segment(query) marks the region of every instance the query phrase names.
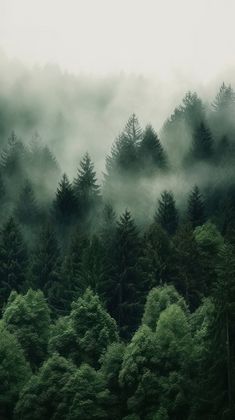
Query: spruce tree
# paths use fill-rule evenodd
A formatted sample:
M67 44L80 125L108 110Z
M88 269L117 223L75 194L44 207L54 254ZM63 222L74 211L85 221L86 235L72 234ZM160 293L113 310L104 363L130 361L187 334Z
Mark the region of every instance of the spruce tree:
M205 221L205 208L203 199L200 193L199 187L195 185L189 196L188 203L188 219L191 224L192 224L193 228L203 224Z
M15 215L20 224L25 225L33 225L37 222L39 221L39 211L31 183L27 180L22 190L17 203L15 211Z
M31 267L31 276L33 277L28 279L30 284L32 281L33 288L40 289L44 292L49 304L54 311L59 311L63 309L63 305L60 301L63 294L61 289L62 285L61 281L60 268L61 264L59 247L54 230L47 224L41 231L33 255Z
M77 203L74 191L70 182L66 174L63 174L62 178L57 189L56 197L53 203L53 214L56 220L60 224L66 224L71 223L76 213L77 209Z
M168 233L169 235L173 235L176 231L178 224L178 213L175 204L175 202L173 194L171 191L163 191L160 198L158 202L159 203L157 211L155 215L155 221L159 223Z
M27 252L19 229L13 218L14 217L10 217L3 227L1 232L0 251L0 285L1 307L9 296L11 291L14 290L20 292L24 286L25 278L26 280L27 256Z
M234 393L235 385L234 381L235 367L235 341L234 337L235 319L235 263L234 250L230 244L225 244L220 251L217 266L217 280L214 285L213 294L217 315L216 319L217 325L216 324L215 338L216 342L214 348L217 348L218 352L217 368L219 367L221 371L217 371L220 378L220 384L223 377L224 382L220 392L223 393L223 389L226 390L226 395L223 402L224 404L223 411L228 410L227 415L233 416L231 415L235 413L235 400Z
M207 160L211 158L213 154L213 141L212 136L210 131L202 121L201 123L195 130L193 134L193 141L191 155L193 160Z
M143 172L147 174L151 175L155 174L158 170L166 169L167 163L166 155L158 137L156 133L153 129L151 125L147 125L143 134L143 137L140 143L139 148L139 157Z
M114 274L110 284L110 289L111 293L109 305L108 306L111 313L117 321L122 336L126 338L136 330L140 319L144 295L144 284L140 262L140 258L142 250L141 243L138 231L130 212L126 210L118 222L117 227L115 243L114 260L113 259L114 269Z
M227 112L232 109L231 108L235 106L235 94L231 86L232 85L227 85L223 82L212 104L212 107L214 111L219 112L223 111Z
M74 181L74 190L78 203L81 213L82 218L88 219L91 215L91 212L95 210L100 201L100 188L97 182L96 173L94 169L94 166L88 153L86 153L82 159L80 163L80 169L78 169L78 173L76 178Z
M111 155L107 157L106 162L106 169L107 173L106 178L107 181L114 177L113 181L115 181L115 176L119 175L123 175L127 173L135 172L138 168L138 149L140 142L142 138L142 131L138 119L135 114L132 114L128 120L126 125L124 129L118 137L112 147Z

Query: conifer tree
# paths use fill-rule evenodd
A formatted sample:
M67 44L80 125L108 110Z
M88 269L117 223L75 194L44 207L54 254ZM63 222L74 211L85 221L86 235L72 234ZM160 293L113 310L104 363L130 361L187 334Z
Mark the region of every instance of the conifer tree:
M17 137L14 131L12 131L12 132L9 138L8 137L8 142L6 147L3 151L1 155L1 164L4 175L11 176L18 176L22 175L21 170L22 172L22 167L21 165L25 150L23 145L22 143Z
M111 177L123 174L123 171L127 173L134 172L138 169L138 149L140 142L142 138L142 131L140 127L138 119L135 114L132 114L128 120L126 125L124 129L115 142L112 147L111 154L106 160L106 172L107 170L106 181Z
M215 99L212 104L212 107L214 111L219 112L224 111L228 112L228 111L232 109L230 108L235 106L235 94L231 86L232 85L227 85L223 82L217 94Z
M27 252L19 229L12 216L7 221L3 226L1 234L0 249L0 287L1 305L3 305L6 301L12 290L19 292L22 290L26 278L27 258Z
M168 234L173 235L175 232L177 228L178 224L178 213L175 204L175 202L173 194L171 191L163 191L159 200L159 203L157 211L155 215L155 221L159 223L168 233Z
M50 305L53 310L60 310L60 306L61 288L62 286L60 272L61 261L60 260L60 253L55 233L53 229L47 224L41 231L39 237L38 242L34 251L31 267L32 283L33 287L37 289L41 289L44 293ZM31 282L31 279L28 280Z
M17 205L15 211L15 215L20 224L27 225L33 225L38 221L39 215L39 210L36 201L33 189L31 184L27 179L19 197Z
M139 234L136 226L130 212L126 210L118 222L117 227L115 243L114 264L114 275L111 281L110 287L111 293L110 300L108 307L111 313L117 321L122 336L127 338L137 327L140 319L145 286L142 276L142 271L140 265L140 258L142 250Z
M199 250L194 234L194 232L191 225L186 224L181 226L178 230L174 238L174 263L175 269L174 284L177 289L185 299L190 308L195 309L199 304L204 295L205 289L205 280L203 267Z
M74 191L70 182L66 174L63 174L62 178L57 189L56 197L53 203L53 213L56 220L61 224L66 224L71 223L76 213L77 209L77 203Z
M91 215L91 211L94 210L99 203L100 199L100 188L97 182L96 173L94 169L94 166L88 153L86 153L82 159L80 163L80 169L78 169L78 173L76 178L74 181L74 190L78 203L79 209L80 207L82 217L87 219Z
M231 418L235 411L235 403L234 390L235 385L234 381L235 367L235 341L234 337L235 319L235 263L234 250L230 244L226 244L220 250L217 268L217 280L214 287L213 294L217 315L216 320L215 338L216 342L214 344L218 352L217 369L220 368L220 371L217 370L220 384L223 377L224 382L220 391L222 395L222 389L226 389L226 397L224 401L224 409L227 408Z
M210 131L205 125L202 121L201 123L195 130L193 134L193 138L192 151L191 153L193 160L207 160L211 158L213 154L213 141L212 136Z
M198 186L195 185L189 196L188 203L188 219L191 223L193 227L194 228L200 225L202 225L205 221L205 209L204 202L199 190Z
M142 169L145 173L150 175L156 173L157 170L166 169L167 164L166 155L158 137L151 125L147 125L143 134L143 137L140 143L139 150L139 158L141 163Z

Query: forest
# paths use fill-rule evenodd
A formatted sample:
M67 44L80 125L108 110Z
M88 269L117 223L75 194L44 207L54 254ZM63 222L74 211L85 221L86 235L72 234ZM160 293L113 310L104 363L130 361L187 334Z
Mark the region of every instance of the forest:
M196 93L188 92L158 133L151 123L142 128L136 115L132 114L114 141L110 151L105 158L106 164L102 174L98 176L91 150L80 157L77 170L72 177L65 173L53 147L36 132L28 141L14 130L14 118L18 118L11 107L0 103L0 198L1 233L0 238L0 420L31 420L120 420L210 420L235 419L235 93L230 85L223 83L211 103L203 100ZM22 108L20 114L30 121L30 110Z

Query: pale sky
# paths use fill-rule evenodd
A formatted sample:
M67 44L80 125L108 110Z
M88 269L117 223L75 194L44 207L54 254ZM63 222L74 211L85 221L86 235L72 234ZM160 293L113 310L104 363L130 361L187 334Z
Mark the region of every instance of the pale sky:
M0 48L11 58L18 58L24 63L30 65L52 63L59 64L62 68L74 73L85 72L97 74L117 73L121 71L154 75L160 79L169 80L178 73L188 78L204 82L225 69L235 66L235 0L0 0Z

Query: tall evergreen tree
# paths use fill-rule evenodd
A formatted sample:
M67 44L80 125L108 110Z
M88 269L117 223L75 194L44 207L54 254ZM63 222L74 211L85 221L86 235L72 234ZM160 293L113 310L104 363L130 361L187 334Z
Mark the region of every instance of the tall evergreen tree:
M94 166L88 153L86 153L82 159L80 163L80 168L78 172L77 176L74 181L74 190L78 203L79 207L81 210L81 214L83 218L90 218L92 210L95 210L100 201L100 188L97 182L96 173L94 169Z
M235 94L231 86L232 85L227 85L223 82L212 104L212 108L216 111L219 112L224 111L228 112L228 111L232 109L230 108L235 106Z
M15 290L19 292L22 290L26 278L27 258L27 252L19 229L12 216L4 225L2 229L1 235L0 248L0 285L1 307L6 301L12 290Z
M128 120L126 125L124 129L115 142L112 147L111 154L106 160L106 172L107 170L106 180L113 177L127 173L134 172L138 170L138 149L140 142L142 138L142 131L140 127L138 119L135 114L132 114Z
M139 150L139 157L141 164L143 172L151 175L162 169L166 169L167 164L166 155L158 137L156 133L153 129L151 125L147 125L143 134L143 137L140 143Z
M198 226L203 224L205 221L205 209L204 202L199 190L198 186L195 185L189 196L188 203L188 219L191 223L193 227L194 228Z
M191 309L195 309L199 304L204 295L205 290L205 286L204 282L205 280L203 266L197 242L196 241L193 230L191 225L183 225L178 230L174 238L174 284L177 289L185 299L190 308Z
M60 253L55 233L53 229L47 224L41 231L33 256L31 267L31 273L32 277L33 287L37 289L41 289L44 293L49 303L53 310L61 310L60 306L61 288L62 286L60 272ZM29 283L31 280L29 278Z
M15 215L20 224L27 225L34 225L39 219L39 211L31 183L27 180L23 188L19 197L15 211Z
M171 191L163 191L159 200L159 203L157 211L155 215L155 221L159 223L170 235L174 234L177 228L178 224L178 213L175 204L175 202L173 194Z
M193 160L207 160L211 158L213 154L213 141L212 136L210 131L202 121L201 123L195 130L193 134L193 139L191 155Z
M115 243L114 266L115 271L110 286L111 294L108 306L111 313L117 321L121 333L123 337L127 338L130 334L134 332L138 325L140 319L142 306L144 297L144 284L141 267L140 266L140 259L142 248L138 231L130 212L126 210L118 222Z
M71 223L77 211L77 202L74 191L70 182L66 174L63 174L62 178L57 189L56 197L53 203L53 214L56 220L59 224L66 225Z
M234 336L235 320L235 262L234 251L230 244L225 244L220 251L217 267L217 280L215 284L213 294L217 316L215 320L216 322L215 338L216 342L214 343L217 350L217 363L216 370L218 374L218 378L221 385L221 380L223 377L222 387L218 396L221 402L224 406L218 408L224 410L224 413L227 412L227 418L232 418L235 413L235 385L234 381L235 369L235 340ZM221 401L221 397L223 396L223 391L226 391L224 401Z

